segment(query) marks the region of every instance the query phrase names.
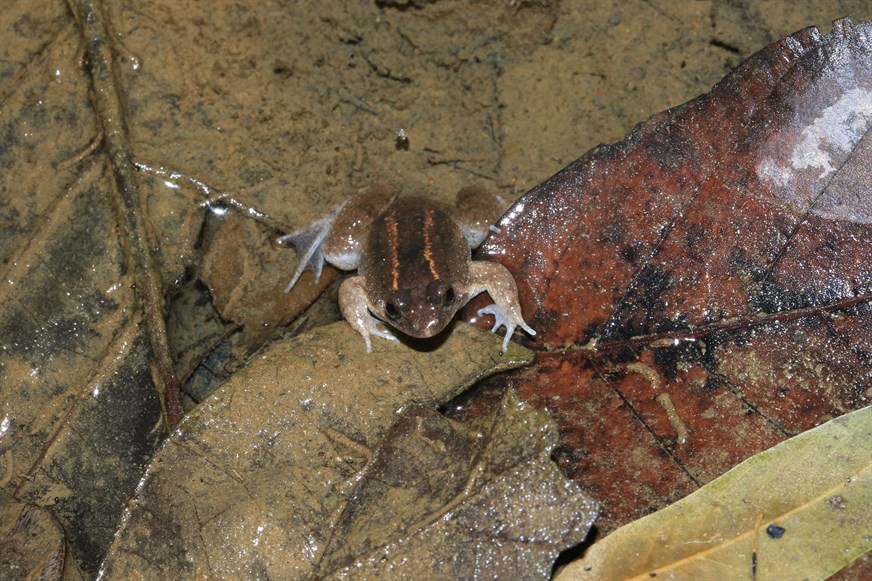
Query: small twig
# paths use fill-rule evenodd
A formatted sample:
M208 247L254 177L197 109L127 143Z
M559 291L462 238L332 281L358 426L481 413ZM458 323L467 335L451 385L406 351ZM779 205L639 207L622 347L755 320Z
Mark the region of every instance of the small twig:
M128 260L134 275L135 293L142 306L150 345L154 357L152 374L156 387L161 394L166 422L171 429L182 419L178 380L175 374L168 342L164 317L163 285L160 273L151 254L150 234L145 219L146 213L139 191L129 145L124 111L119 96L118 85L112 65L113 61L102 7L97 0L69 0L71 10L76 16L84 42L91 78L95 108L102 127L103 143L114 177L113 193L120 217L119 224L127 236L125 248Z
M134 167L139 171L157 177L178 187L182 185L195 188L202 194L203 200L198 202L200 206L214 210L219 204L235 210L245 217L263 224L277 232L288 233L295 229L235 197L229 193L222 193L216 188L195 177L157 165L152 165L139 159L133 162ZM266 184L262 182L258 187L262 187Z

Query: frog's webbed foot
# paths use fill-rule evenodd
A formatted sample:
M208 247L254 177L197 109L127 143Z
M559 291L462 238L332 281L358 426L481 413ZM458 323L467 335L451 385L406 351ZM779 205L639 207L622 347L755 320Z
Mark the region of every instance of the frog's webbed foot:
M502 347L502 352L506 351L509 341L514 333L515 329L519 327L533 337L536 333L525 321L521 310L518 295L517 286L510 272L502 265L494 262L480 261L472 261L470 265L470 273L474 284L470 297L486 290L494 301L494 304L482 308L477 311L478 316L489 314L493 316L495 320L492 332L496 333L500 327L505 327L506 332Z
M294 245L300 258L296 271L284 292L289 292L306 270L312 270L315 276L315 283L319 281L325 260L341 270L355 270L360 262L362 244L366 237L367 230L374 219L396 198L397 192L393 186L383 183L364 188L340 205L331 213L307 227L279 238L277 243Z
M284 291L287 294L294 286L306 270L311 270L314 274L315 284L319 282L324 263L324 242L331 229L339 210L338 209L329 215L312 223L309 227L282 236L277 239L277 243L284 245L292 245L298 251L299 261L296 271Z
M367 324L369 325L368 329L369 335L374 335L387 340L395 342L399 342L399 339L392 333L388 329L384 328L382 323L375 318L370 316ZM363 335L366 345L367 353L371 353L371 341L368 335Z
M386 328L383 323L370 313L366 301L366 296L363 284L363 277L355 276L344 280L339 289L339 305L344 318L365 340L367 354L372 350L371 339L372 335L393 341L400 341L397 337Z

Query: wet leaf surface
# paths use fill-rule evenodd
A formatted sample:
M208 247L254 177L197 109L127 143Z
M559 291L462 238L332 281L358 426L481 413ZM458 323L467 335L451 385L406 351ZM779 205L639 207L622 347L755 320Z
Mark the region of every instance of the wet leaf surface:
M605 504L602 533L678 499L753 454L827 420L868 404L872 395L872 225L870 217L872 150L872 26L840 21L829 36L808 28L755 54L706 95L640 124L624 142L597 148L525 195L500 223L501 234L492 236L480 256L497 258L516 273L542 352L517 388L524 399L546 407L556 416L562 433L561 466Z
M338 574L342 568L361 566L375 574L456 566L469 571L518 566L539 574L548 571L558 551L582 540L595 514L595 507L557 471L549 456L557 434L542 412L525 410L510 398L493 417L464 428L428 410L486 375L527 362L531 354L514 345L500 357L498 337L459 325L437 352L421 352L380 340L368 356L360 339L344 322L269 347L188 417L155 458L130 507L103 569L109 578L125 578L135 571L146 578L267 576L289 578ZM447 561L460 542L465 546L464 559Z
M116 212L110 192L114 184L105 159L89 157L99 139L98 122L89 104L87 78L79 73L81 57L78 31L62 3L31 12L25 4L4 8L4 33L16 39L15 49L25 51L17 69L8 70L3 106L3 144L0 155L3 172L0 249L3 260L0 294L0 406L0 452L4 461L0 478L5 491L19 500L46 509L64 525L72 553L85 569L94 569L117 524L118 514L160 439L160 409L148 366L151 354L131 287L132 278L116 228ZM174 242L180 248L185 246L184 232L178 232Z
M332 532L318 576L363 576L371 578L547 578L558 552L584 539L599 508L559 472L549 455L558 440L554 425L545 413L522 405L510 390L490 416L468 424L457 424L428 408L411 409L398 420L380 445Z
M243 364L236 356L275 336L283 300L268 296L287 258L254 237L304 226L360 187L389 179L402 190L449 201L460 187L481 181L509 196L519 194L597 142L621 137L636 120L698 94L758 47L804 25L851 13L868 19L863 2L814 3L771 12L718 3L705 24L693 6L507 2L496 6L443 0L406 9L401 4L301 2L244 6L215 2L108 2L95 4L106 33L88 33L87 2L11 0L0 13L0 353L0 484L16 501L45 510L63 527L69 549L66 560L93 576L111 541L121 509L163 437L151 321L162 322L165 306L143 310L141 292L150 285L153 305L169 299L169 341L158 331L157 340L172 349L177 377L191 377L188 392L199 401L219 378L232 374ZM846 354L820 364L800 357L794 343L773 347L778 365L768 375L791 378L790 390L809 395L787 411L792 418L809 406L823 409L805 378L829 371L838 394L853 363ZM681 378L687 356L663 345L641 357L629 341L626 370L605 357L596 374L588 366L577 377L598 377L606 408L627 404L610 389L620 378L636 380L643 389L653 376L647 369L666 360ZM223 281L226 303L239 305L254 339L233 343L234 323L219 320L197 279L204 252ZM634 406L659 419L665 450L649 457L657 464L668 454L673 423L698 439L676 394L651 400L642 388ZM813 346L832 341L860 357L868 351L865 322L852 315L823 321L837 332L808 335ZM563 415L557 456L577 479L580 465L597 466L591 439L574 439ZM258 221L211 249L204 213L224 214L228 208ZM730 369L735 376L769 380L754 358L771 343L760 337ZM610 421L612 433L598 435L593 443L606 449L636 441L647 428ZM587 366L573 349L564 363L559 352L549 361L553 369ZM722 464L701 455L693 470L715 477ZM647 502L665 502L687 489L651 489ZM731 458L743 457L742 446L778 438L738 438ZM845 206L836 195L821 216L831 219ZM694 368L703 385L713 386L720 376ZM777 416L782 402L777 393L768 398L768 413ZM119 183L133 205L132 217L119 203ZM234 264L232 243L254 251ZM854 401L864 397L865 379L856 377ZM775 143L771 169L786 163ZM397 147L400 128L408 135L407 147ZM129 218L136 219L139 237L130 234ZM651 448L630 448L639 460ZM634 320L626 308L621 320Z
M872 409L868 407L836 419L793 438L751 458L689 496L663 510L625 526L592 547L583 558L562 570L555 580L657 578L680 579L724 578L794 579L805 578L828 578L872 548Z
M84 578L72 560L68 556L64 531L61 525L48 510L25 504L12 501L4 497L0 503L0 576L5 579L39 579L43 580L78 579Z

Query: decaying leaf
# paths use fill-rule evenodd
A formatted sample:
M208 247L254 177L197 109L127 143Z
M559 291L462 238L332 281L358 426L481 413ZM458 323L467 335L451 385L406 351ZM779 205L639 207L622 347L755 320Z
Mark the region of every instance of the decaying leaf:
M407 579L548 578L558 552L583 540L597 513L597 506L583 495L577 485L562 477L549 455L558 440L554 425L545 413L522 405L510 391L492 414L469 425L452 422L429 408L416 408L403 415L384 439L335 525L316 577L403 578Z
M829 36L810 28L774 43L751 57L705 95L640 124L624 141L595 149L525 195L499 224L501 230L487 241L482 257L504 262L515 274L544 351L516 387L523 400L549 408L561 427L560 464L605 506L599 526L604 532L679 499L751 455L825 421L868 404L872 395L872 188L872 23L856 24L847 19L835 22Z
M292 293L284 292L296 266L295 253L270 242L276 232L266 231L250 219L232 212L225 217L209 240L200 275L209 288L216 308L224 319L235 321L243 326L244 337L241 348L247 354L257 349L278 329L292 321L336 278L337 271L331 267L325 269L317 285L310 273L303 279L299 288Z
M161 437L159 399L150 369L154 354L133 282L139 279L114 193L118 185L111 160L96 154L105 144L100 114L90 101L92 82L82 67L83 41L69 5L46 2L37 10L29 3L13 3L2 10L3 60L2 118L0 232L0 344L0 481L5 492L19 501L49 510L64 527L73 558L86 570L94 571L116 528L118 516ZM154 232L164 251L152 273L170 281L180 276L196 237L196 217L203 210L176 196L151 198L150 210L163 218Z
M778 579L825 579L872 548L872 408L868 407L836 419L793 438L751 458L672 506L625 526L593 545L581 559L567 566L557 577L558 581L582 579L715 579L719 578Z
M59 522L49 511L38 507L12 501L0 494L0 579L38 579L42 581L76 580L85 578L68 555L64 532Z
M185 420L156 456L133 499L103 569L108 578L123 578L135 571L148 578L268 576L274 578L298 578L316 574L328 543L339 555L348 548L333 545L334 528L352 502L362 475L386 461L390 448L376 452L376 460L367 468L375 450L401 410L414 404L433 407L485 375L529 361L530 354L514 344L500 357L498 337L458 324L438 351L420 352L385 341L376 341L373 354L366 354L360 337L344 322L316 329L311 333L269 347L250 364L235 375ZM521 453L521 443L504 442L501 438L485 438L482 443L501 453L473 460L472 488L484 503L493 486L475 478L510 470L519 457L547 457L548 444L534 434L532 451ZM593 513L578 517L579 507L561 506L559 511L531 517L531 538L557 538L559 530L571 540L579 538L572 527L589 521ZM551 425L521 416L517 423L531 422L550 435ZM409 503L409 494L397 486L393 502ZM566 495L576 488L564 484L565 497L584 504L578 495ZM523 491L524 482L507 482L508 490ZM558 524L549 528L540 520L552 515ZM542 556L531 560L531 566L541 566ZM544 551L553 558L554 545ZM495 510L501 501L493 497Z

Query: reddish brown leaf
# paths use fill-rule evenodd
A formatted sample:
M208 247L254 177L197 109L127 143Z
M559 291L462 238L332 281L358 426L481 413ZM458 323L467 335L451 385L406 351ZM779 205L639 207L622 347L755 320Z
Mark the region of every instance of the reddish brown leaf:
M562 426L564 467L605 505L606 517L598 522L604 531L670 503L749 456L799 432L868 403L872 392L872 138L872 25L841 20L827 37L811 27L773 44L753 56L706 95L642 123L621 143L597 148L524 196L500 223L501 233L488 239L481 255L502 261L515 273L541 348L537 366L518 387L523 397L549 408Z

